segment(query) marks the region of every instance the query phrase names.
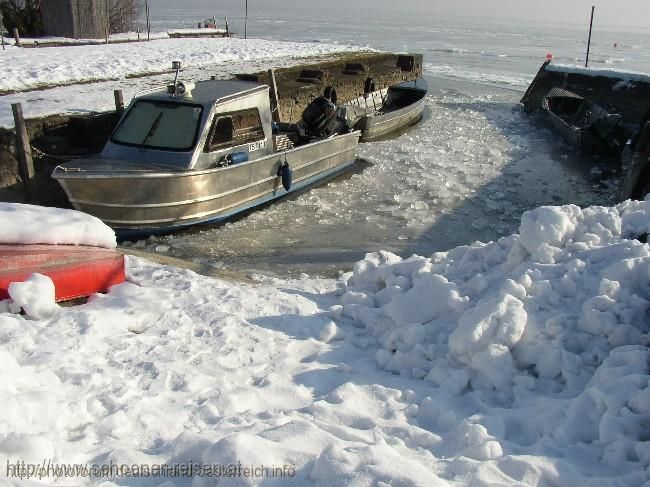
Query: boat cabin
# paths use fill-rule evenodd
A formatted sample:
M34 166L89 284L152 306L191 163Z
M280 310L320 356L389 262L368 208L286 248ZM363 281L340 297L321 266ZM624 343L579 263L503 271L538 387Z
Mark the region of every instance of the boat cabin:
M177 82L167 90L152 92L133 98L99 157L112 160L136 162L141 166L161 167L180 170L197 170L213 168L260 158L273 152L272 133L272 121L269 98L269 89L267 85L244 81L207 80L194 83Z

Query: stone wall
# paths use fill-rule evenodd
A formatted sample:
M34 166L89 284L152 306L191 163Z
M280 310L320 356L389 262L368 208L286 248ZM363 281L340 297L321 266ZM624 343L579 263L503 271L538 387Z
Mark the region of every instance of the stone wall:
M119 114L113 111L99 114L72 116L54 116L25 121L32 146L53 157L46 157L34 150L33 155L36 185L39 189L36 203L59 206L67 206L67 200L61 188L49 175L55 166L66 159L60 156L80 156L100 151L108 138L119 118ZM16 156L16 139L14 130L0 129L0 201L25 201L22 180Z
M403 81L412 80L422 75L422 55L418 54L401 55L389 53L365 53L352 55L333 61L325 61L320 63L276 70L275 74L277 85L281 120L287 122L295 122L299 120L303 110L313 99L324 94L327 89L335 88L338 103L343 103L362 95L368 79L372 80L375 89L379 90ZM269 83L268 72L261 72L252 74L237 74L238 79Z

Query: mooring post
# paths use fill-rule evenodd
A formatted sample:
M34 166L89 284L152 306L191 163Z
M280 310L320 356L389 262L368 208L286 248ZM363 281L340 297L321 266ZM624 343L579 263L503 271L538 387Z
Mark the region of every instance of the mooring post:
M115 105L116 111L120 113L124 111L124 101L123 94L122 90L118 89L114 91L114 95Z
M271 111L272 109L272 118L274 122L280 122L279 104L279 100L277 90L277 85L275 77L274 69L272 68L268 70L268 74L270 86L270 96L272 104Z
M20 37L18 29L14 27L13 30L13 34L15 41L15 45L18 47L20 47L21 43L20 42Z
M20 103L14 103L12 108L15 125L16 135L17 155L20 171L28 201L35 201L36 191L33 178L34 176L34 169L30 143L23 115L22 106Z
M594 14L595 6L592 6L590 24L589 28L588 43L586 57L585 64L585 68L589 67L588 66L589 54L590 50L590 46L592 31L593 20Z

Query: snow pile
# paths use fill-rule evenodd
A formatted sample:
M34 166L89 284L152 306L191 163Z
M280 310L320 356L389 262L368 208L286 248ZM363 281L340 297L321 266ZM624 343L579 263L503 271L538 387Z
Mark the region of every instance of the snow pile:
M60 308L55 302L55 286L51 279L47 276L35 273L22 282L13 282L9 284L8 291L11 300L0 300L0 312L13 312L18 313L22 309L29 318L34 319L45 319L55 315Z
M110 248L116 248L116 238L113 230L96 217L74 210L13 203L0 202L0 244L52 244L83 245Z
M547 71L555 71L563 73L579 74L587 76L611 78L628 82L637 82L650 83L650 77L647 73L613 69L587 68L575 65L567 65L551 63L546 68Z
M76 46L72 47L51 47L40 49L14 49L6 51L0 59L0 71L6 74L0 79L0 91L21 91L46 86L123 78L170 71L172 61L179 60L184 68L254 60L265 60L270 62L279 59L331 54L359 49L347 45L287 42L252 39L224 38L184 38L180 39L161 39L148 42Z
M0 417L0 455L13 466L15 462L118 465L204 464L276 467L292 475L272 479L193 477L192 485L275 483L285 485L643 485L650 469L650 387L647 313L650 296L650 246L632 238L650 230L650 202L625 202L614 208L542 207L524 214L519 233L488 244L477 243L427 257L402 258L386 252L371 254L357 264L337 292L335 280L307 279L288 281L260 277L254 286L223 281L129 257L128 282L112 287L107 295L94 295L86 305L60 308L36 305L49 292L47 281L37 275L11 292L29 316L0 311L0 391L3 413ZM187 478L143 479L125 477L106 481L105 485L190 484ZM43 482L57 485L63 480L50 477ZM92 486L79 477L71 482ZM2 468L2 482L11 470Z
M340 307L333 312L352 319L371 333L381 346L375 356L380 367L406 377L426 380L455 397L474 397L510 409L508 422L497 427L499 437L527 446L535 444L538 452L552 444L555 449L589 443L604 464L622 470L627 465L650 467L650 387L648 342L650 290L650 248L634 238L650 231L650 201L623 203L616 207L541 207L523 214L519 233L487 244L478 243L434 254L429 258L414 256L405 260L386 252L368 254L344 279ZM501 457L502 445L489 435L476 433L479 437L463 455L480 460ZM445 414L435 408L434 422L446 424ZM459 439L458 432L449 436L449 442ZM478 421L489 428L493 421ZM461 432L464 438L475 433Z

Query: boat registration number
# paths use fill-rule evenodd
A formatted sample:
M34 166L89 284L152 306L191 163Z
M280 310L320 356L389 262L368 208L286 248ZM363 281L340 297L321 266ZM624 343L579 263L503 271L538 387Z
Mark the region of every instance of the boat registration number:
M266 147L266 140L261 140L249 144L248 148L249 152L253 152Z

